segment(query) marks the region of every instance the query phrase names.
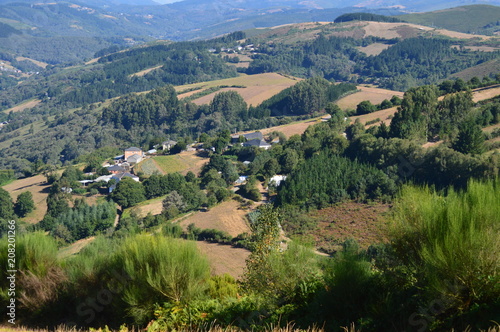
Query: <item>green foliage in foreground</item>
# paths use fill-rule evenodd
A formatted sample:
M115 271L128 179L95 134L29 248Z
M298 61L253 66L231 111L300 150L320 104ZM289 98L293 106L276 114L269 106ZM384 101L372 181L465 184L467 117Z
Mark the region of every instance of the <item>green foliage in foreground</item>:
M398 255L413 272L428 299L440 298L443 312L463 313L474 308L487 311L491 304L497 302L500 297L500 181L482 183L472 181L465 192L448 191L446 197L428 188L405 187L395 207L395 239L394 246Z

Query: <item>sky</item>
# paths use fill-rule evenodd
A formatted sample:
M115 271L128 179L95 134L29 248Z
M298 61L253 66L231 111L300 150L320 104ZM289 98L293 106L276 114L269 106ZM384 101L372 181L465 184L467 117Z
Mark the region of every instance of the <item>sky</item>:
M161 4L167 4L176 2L181 1L183 0L152 0Z

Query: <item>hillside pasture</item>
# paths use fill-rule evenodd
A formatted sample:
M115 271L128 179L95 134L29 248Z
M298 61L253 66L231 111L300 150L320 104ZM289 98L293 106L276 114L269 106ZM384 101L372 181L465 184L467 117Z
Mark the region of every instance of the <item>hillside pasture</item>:
M392 45L380 43L374 43L364 47L357 47L358 50L364 53L369 56L374 56L379 54L384 50L390 47Z
M129 77L140 77L144 76L149 73L157 69L162 67L162 65L159 65L154 67L146 69L145 69L136 73L129 75Z
M210 264L212 275L221 275L227 273L236 279L240 279L243 275L246 264L246 260L250 254L250 251L242 248L236 248L228 245L224 245L202 241L197 241L197 247L207 258Z
M39 99L32 99L27 101L26 101L11 108L4 110L3 112L9 114L7 113L13 112L13 113L22 111L26 109L32 108L39 104L42 101Z
M468 68L464 70L451 75L451 78L461 78L467 81L474 77L483 78L481 77L487 76L494 75L500 72L500 59L495 59L485 62L473 67Z
M38 221L42 220L47 210L47 205L46 200L48 196L50 185L46 181L45 175L37 175L32 177L16 180L2 187L11 195L14 202L16 201L18 195L23 192L28 191L32 193L36 209L29 214L23 220L31 224L37 223Z
M162 196L160 197L141 202L135 206L125 209L122 214L122 218L129 217L132 212L136 213L138 217L143 218L147 216L150 212L153 215L161 214L163 207L162 202L166 196Z
M308 215L317 222L317 227L311 234L318 249L330 253L341 248L341 243L349 239L354 239L359 244L361 248L367 248L373 244L387 242L387 225L385 221L385 216L389 211L389 205L385 204L367 204L352 202L345 202L332 207L327 208L312 212Z
M473 101L476 102L493 98L500 95L500 85L496 85L491 87L485 88L477 89L473 91Z
M30 61L36 65L40 67L45 69L48 65L49 64L41 61L38 61L33 59L20 56L19 56L15 58L17 59L15 60L20 61L26 61L24 60Z
M92 237L85 238L77 241L73 243L68 246L60 248L58 252L58 258L62 259L78 253L85 247L89 244L94 241L95 237L96 236L92 236Z
M357 105L361 102L367 100L373 104L377 104L381 103L385 99L389 100L395 95L401 98L403 97L404 93L402 92L372 87L366 86L358 86L358 91L340 99L336 103L340 108L344 110L351 109L356 109Z
M262 135L267 135L273 131L277 131L282 132L285 136L289 138L291 136L296 134L300 135L310 126L318 123L321 121L321 117L315 118L301 121L283 125L267 128L260 131L264 134Z
M236 236L242 233L251 232L246 220L246 215L247 211L240 209L240 203L233 200L222 202L222 203L206 211L199 211L180 221L180 226L187 230L188 225L192 223L197 227L203 229L215 229L227 232L232 236Z
M387 125L389 125L391 121L392 117L397 111L397 107L394 107L390 108L374 112L367 114L356 116L351 117L351 122L353 123L358 119L362 124L366 124L367 122L372 121L378 118L380 121L367 126L366 125L367 128L376 125L380 125L380 122L384 122Z
M203 157L199 156L196 151L182 151L184 152L175 155L154 157L153 159L162 171L166 174L168 173L179 172L184 175L190 171L197 175L200 173L201 169L206 162L208 162L208 159Z
M202 88L194 91L178 95L179 99L187 97L193 94L207 89L213 87L225 86L231 88L223 88L218 91L192 101L198 105L210 103L216 93L226 90L234 90L238 92L249 105L255 106L285 89L297 83L300 79L285 76L275 73L263 73L265 74L248 75L242 74L238 77L179 86L175 87L176 91L185 91L189 89ZM233 86L241 86L237 88Z
M362 26L366 36L371 36L390 39L393 38L410 38L431 33L458 39L471 39L488 40L495 37L480 35L470 34L443 29L438 29L421 25L410 23L374 22L356 22L355 24Z

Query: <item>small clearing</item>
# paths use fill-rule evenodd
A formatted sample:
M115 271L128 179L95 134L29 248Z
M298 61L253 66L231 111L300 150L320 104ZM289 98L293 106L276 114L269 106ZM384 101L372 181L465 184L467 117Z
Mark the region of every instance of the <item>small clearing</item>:
M154 67L146 69L145 69L136 73L129 75L129 77L140 77L144 76L149 73L157 69L162 67L162 65L159 65Z
M500 59L497 58L480 64L476 66L468 68L464 70L451 75L451 78L461 78L467 81L474 77L478 77L481 78L485 76L488 76L492 74L496 74L500 72Z
M23 220L28 223L33 224L42 220L47 210L47 205L46 200L48 196L50 185L46 181L45 175L37 175L32 177L16 180L2 188L9 192L14 202L16 201L18 195L26 191L30 191L32 194L36 209L26 216Z
M372 121L378 118L381 121L366 126L367 128L376 125L380 125L380 122L384 122L387 125L389 125L391 121L392 117L397 111L397 107L394 107L386 109L359 116L355 116L351 117L351 122L354 123L358 118L362 124L366 124L367 122Z
M401 98L403 97L404 93L402 92L390 90L367 86L358 86L359 91L342 98L335 103L343 110L350 109L356 109L357 105L361 102L367 100L373 104L377 104L381 103L385 99L389 100L395 95Z
M24 60L30 61L36 65L40 67L45 69L48 65L49 64L44 62L20 56L19 56L15 58L17 59L15 60L20 61L26 61Z
M278 131L283 133L288 138L296 134L300 135L310 126L321 122L321 118L314 118L298 122L272 127L260 130L264 136L274 131Z
M208 258L212 271L212 275L221 275L227 273L236 279L240 279L243 275L246 264L246 260L250 254L250 251L242 248L237 248L227 245L223 245L201 241L197 241L197 246L202 253Z
M184 151L180 153L175 155L158 156L150 158L155 164L157 168L161 173L165 174L179 172L184 175L190 171L197 175L200 173L201 169L206 162L208 162L208 159L203 157L199 156L196 151ZM138 166L142 165L141 162Z
M93 236L91 237L85 238L77 241L66 247L60 248L58 252L58 257L61 259L66 258L79 252L86 246L92 242L96 238Z
M250 232L250 229L247 223L246 217L247 211L240 208L240 203L233 200L223 202L207 211L199 211L180 221L180 225L187 230L187 226L192 223L196 225L196 227L203 229L215 229L227 232L229 234L233 237L246 232Z
M485 132L491 133L494 129L500 128L500 123L497 124L486 127L485 126L482 130Z
M374 43L364 47L357 47L358 50L364 53L369 56L373 55L374 56L379 54L384 50L390 47L392 45L380 43Z
M179 95L179 99L183 98L212 87L224 86L228 87L192 101L198 105L210 103L214 96L221 91L234 90L238 92L249 105L255 106L285 89L297 83L300 79L285 76L275 73L263 73L265 74L248 75L242 74L238 77L198 83L180 86L176 86L176 91L184 91L193 88L203 88L188 93Z
M461 39L474 39L487 40L494 37L489 36L468 34L444 29L437 29L430 27L409 23L376 22L356 22L356 25L362 26L365 32L365 36L372 36L389 39L394 38L411 38L426 34L435 34Z
M145 217L150 213L153 215L161 214L163 207L162 202L165 196L160 197L156 198L145 201L125 210L122 216L122 218L128 215L133 211L141 218Z
M340 244L346 240L352 239L356 240L360 247L365 249L369 247L370 245L387 241L387 225L386 216L389 210L389 205L385 204L375 204L371 205L367 204L352 202L346 202L324 209L313 212L309 215L317 221L317 228L312 233L317 248L323 251L330 253L340 249Z
M3 112L9 114L7 113L14 112L14 113L17 112L22 111L26 109L32 108L39 104L42 101L38 99L32 99L17 105L9 109L4 110Z
M493 98L499 95L500 95L500 85L496 85L491 87L478 89L473 91L473 101L476 102Z

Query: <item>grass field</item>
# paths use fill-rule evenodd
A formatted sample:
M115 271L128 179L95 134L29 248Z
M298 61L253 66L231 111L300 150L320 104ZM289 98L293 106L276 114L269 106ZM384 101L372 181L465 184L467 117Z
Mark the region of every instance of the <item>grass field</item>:
M145 75L154 70L162 67L162 65L158 65L160 66L154 66L156 67L146 69L130 75L128 76L132 77L141 77Z
M3 112L8 114L9 113L12 111L13 113L17 112L30 108L34 107L40 103L42 101L38 99L32 99L15 106L11 108L4 110Z
M424 13L418 13L401 16L402 19L409 22L426 25L434 25L448 29L453 30L466 32L467 31L477 31L477 29L483 27L488 24L497 21L500 14L500 8L495 6L475 5L474 6L460 7Z
M44 62L20 56L19 56L15 58L18 61L22 61L26 60L30 61L38 66L42 68L46 68L48 65L49 64Z
M180 222L181 225L185 230L189 224L194 223L198 228L207 229L209 228L224 231L233 236L246 232L250 232L250 228L247 224L246 217L247 211L240 209L240 203L233 200L229 200L221 203L207 211L201 211L194 213Z
M364 47L358 47L357 49L362 52L369 56L373 55L377 55L381 53L384 50L390 47L390 45L381 43L374 43Z
M301 134L310 126L318 123L321 121L321 117L315 118L301 121L288 124L284 125L267 128L259 131L266 135L274 131L279 131L283 133L288 138L293 135L297 134Z
M68 246L60 248L58 252L58 258L62 259L78 253L79 252L86 246L92 242L95 238L94 236L79 240L75 242Z
M144 201L132 207L128 208L123 211L122 218L130 217L132 211L136 212L139 217L145 217L149 213L156 215L162 213L162 202L165 196L160 197Z
M246 264L246 260L250 254L250 251L242 248L237 248L227 245L223 245L201 241L197 241L197 246L202 253L208 258L213 275L219 275L227 273L237 279L242 278Z
M340 108L344 110L351 109L356 109L357 105L361 102L367 100L374 104L379 104L385 99L389 100L395 95L401 98L403 97L404 93L402 92L372 87L366 86L358 86L358 92L349 95L337 101L336 103Z
M242 74L238 77L213 81L208 82L204 82L186 85L176 87L176 91L184 91L188 89L197 88L201 87L202 89L195 92L191 92L179 95L178 98L184 98L194 93L199 92L212 87L223 86L245 86L240 88L224 88L214 93L204 96L192 101L198 105L210 103L216 93L229 89L237 91L249 105L256 105L298 82L300 79L286 77L276 73L266 73L264 74L248 75Z
M16 201L18 195L25 191L29 191L32 193L34 202L35 202L36 209L29 214L23 220L29 223L36 223L41 220L42 220L47 210L47 206L46 199L47 198L50 186L46 182L45 176L41 175L37 175L32 177L21 179L14 181L7 185L2 188L9 192L14 202Z
M473 101L476 102L490 99L500 95L500 85L497 85L490 88L486 88L473 90Z
M312 212L310 215L317 223L317 228L312 233L313 239L317 248L330 252L337 249L344 240L351 239L356 240L361 247L366 249L372 244L374 244L387 241L386 236L387 225L384 216L389 212L389 206L385 204L376 204L372 205L353 202L346 202L335 206Z
M164 174L179 172L184 175L190 171L197 175L201 170L202 167L209 159L197 155L196 151L183 151L182 153L174 155L157 156L147 159L134 167L137 172L144 172L145 175L150 175L157 172Z
M437 34L453 38L464 39L471 39L488 40L495 37L480 35L470 34L444 29L437 29L430 27L409 23L372 22L356 22L357 24L362 25L365 32L365 36L372 36L384 38L409 38L428 33Z
M475 76L481 78L485 76L489 76L491 74L496 74L500 72L500 59L497 58L483 63L476 66L472 67L451 75L451 78L461 78L467 81Z

